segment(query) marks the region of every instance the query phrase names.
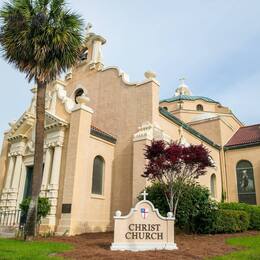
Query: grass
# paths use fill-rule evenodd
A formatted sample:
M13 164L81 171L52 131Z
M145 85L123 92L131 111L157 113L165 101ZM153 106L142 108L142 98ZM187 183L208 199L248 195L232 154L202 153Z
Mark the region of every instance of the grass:
M260 236L251 236L249 237L245 237L231 238L227 240L227 243L234 246L242 247L240 250L226 255L212 258L212 260L239 260L260 260Z
M69 250L73 248L72 246L67 244L54 242L45 242L39 241L25 242L20 240L8 239L0 239L0 259L3 260L33 260L38 260L53 259L58 260L63 258L55 256L56 253L60 253L64 251Z

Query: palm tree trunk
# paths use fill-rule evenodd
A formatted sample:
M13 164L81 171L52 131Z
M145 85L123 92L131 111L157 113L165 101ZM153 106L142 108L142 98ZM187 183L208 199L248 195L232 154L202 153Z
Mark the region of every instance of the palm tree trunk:
M27 216L25 227L25 239L30 240L36 235L37 225L37 209L38 199L41 187L42 179L43 165L44 143L44 132L45 110L45 103L46 83L41 81L37 80L37 89L36 112L36 123L35 144L34 165L32 183L32 195L28 211Z

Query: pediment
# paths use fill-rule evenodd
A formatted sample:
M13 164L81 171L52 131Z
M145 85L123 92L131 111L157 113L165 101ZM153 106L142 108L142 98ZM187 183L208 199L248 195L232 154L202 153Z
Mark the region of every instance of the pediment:
M26 112L14 123L10 123L11 128L8 134L8 139L9 141L14 140L18 138L25 138L29 139L33 130L35 123L35 115L32 114L28 112ZM67 127L68 123L64 120L54 115L47 111L45 113L45 130L48 130L61 127Z

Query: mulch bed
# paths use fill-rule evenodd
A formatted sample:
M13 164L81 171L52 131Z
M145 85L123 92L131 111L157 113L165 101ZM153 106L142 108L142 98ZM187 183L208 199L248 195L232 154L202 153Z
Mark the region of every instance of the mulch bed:
M179 249L178 250L168 251L165 250L161 251L130 252L128 251L110 251L110 246L113 239L113 233L91 233L69 237L56 237L50 238L47 240L69 243L75 246L73 250L61 254L64 258L75 259L102 260L100 259L113 260L125 259L130 260L142 259L148 260L153 259L157 259L161 260L166 259L188 259L186 260L195 259L204 259L210 257L226 254L238 249L228 245L224 242L227 238L236 237L256 235L260 235L260 232L252 231L242 233L232 234L202 235L192 235L178 234L176 237L176 242Z

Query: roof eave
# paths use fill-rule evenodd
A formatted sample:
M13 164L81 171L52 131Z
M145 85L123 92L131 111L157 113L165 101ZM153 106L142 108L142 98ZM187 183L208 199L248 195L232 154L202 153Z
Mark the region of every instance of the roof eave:
M176 117L174 116L166 110L164 108L160 107L159 108L159 112L164 116L170 120L178 125L184 127L182 128L186 130L190 133L200 139L206 143L219 150L221 149L221 146L217 144L216 144L211 140L206 137L191 127Z

